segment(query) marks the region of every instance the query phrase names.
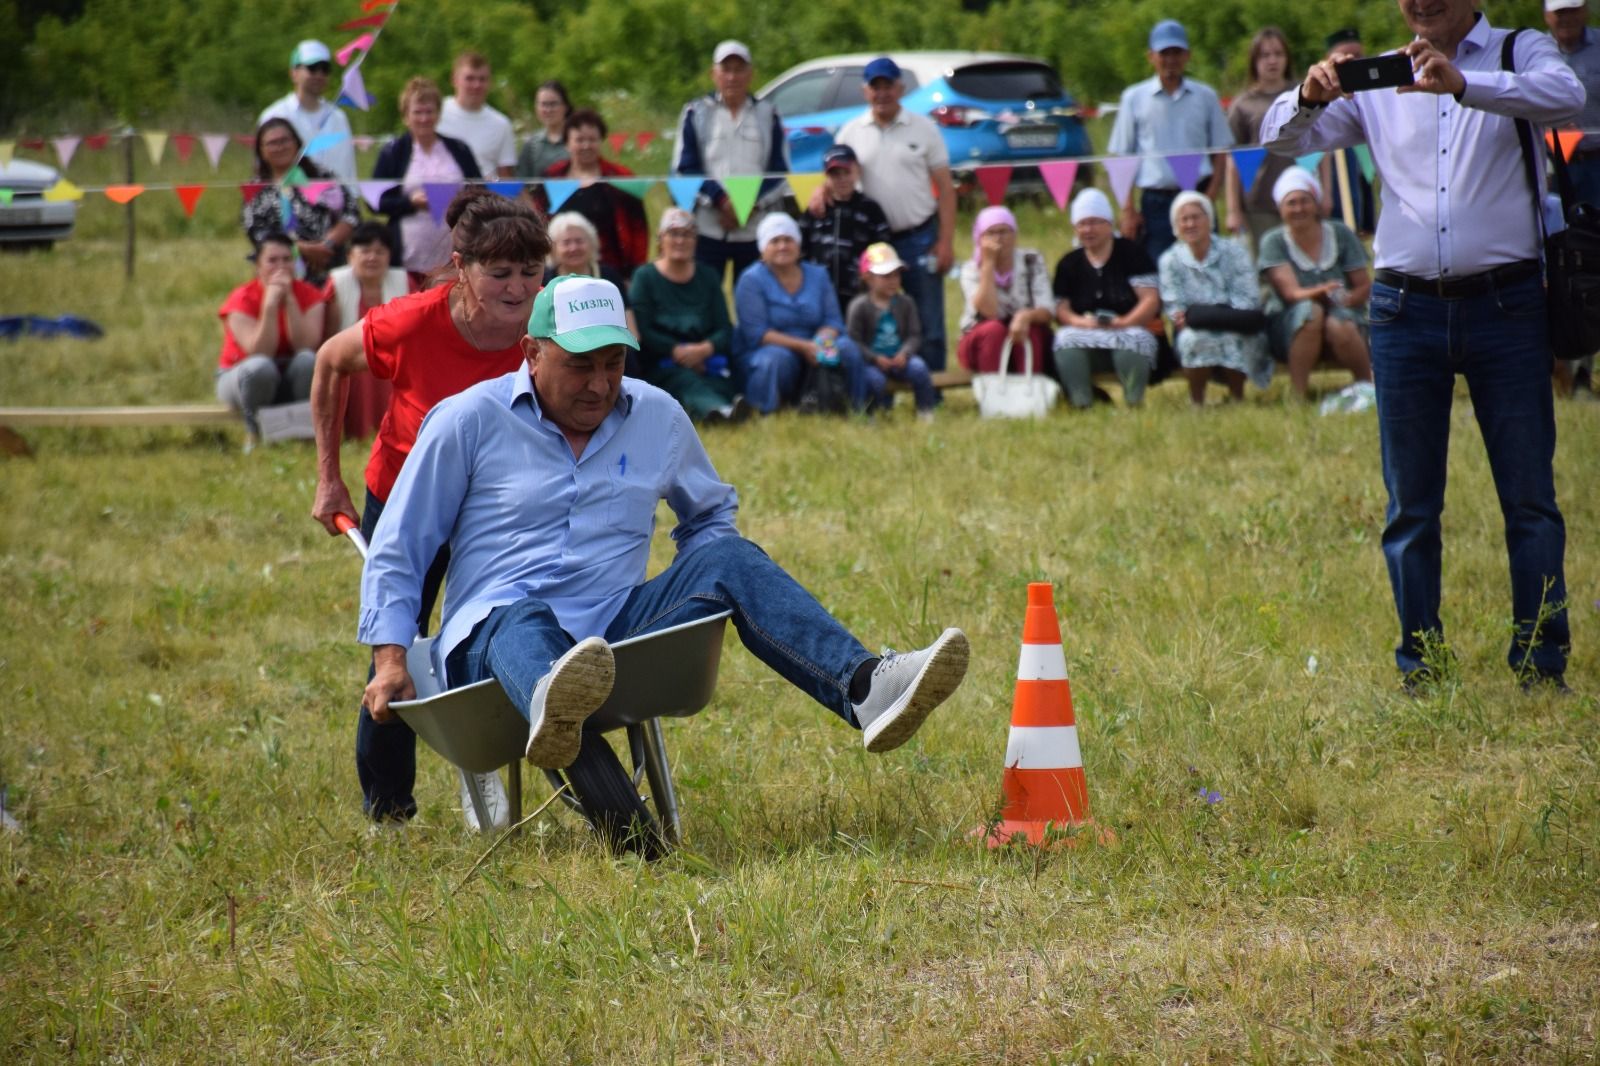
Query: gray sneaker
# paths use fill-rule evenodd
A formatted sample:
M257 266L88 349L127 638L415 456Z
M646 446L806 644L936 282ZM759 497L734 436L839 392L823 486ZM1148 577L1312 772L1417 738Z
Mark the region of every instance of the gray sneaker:
M480 831L481 826L478 814L472 799L472 788L474 784L488 812L492 829L504 829L509 823L510 813L508 796L498 772L472 773L463 770L459 772L461 781L460 802L467 827L474 832Z
M559 769L571 765L580 750L582 725L587 717L602 705L611 693L615 675L614 659L609 645L600 637L590 637L578 643L552 665L551 670L538 681L532 696L529 709L530 731L525 753L527 760L542 768Z
M949 697L963 680L969 658L969 642L961 630L949 627L931 646L919 651L897 654L888 649L873 673L867 698L852 707L857 721L863 728L863 742L867 752L880 753L894 749L911 738L932 710Z

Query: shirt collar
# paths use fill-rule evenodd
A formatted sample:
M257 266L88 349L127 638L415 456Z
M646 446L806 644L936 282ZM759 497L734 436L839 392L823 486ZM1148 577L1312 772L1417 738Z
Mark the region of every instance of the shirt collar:
M510 395L507 402L507 407L514 407L517 401L525 395L536 418L544 420L536 392L533 387L529 363L524 359L515 374ZM624 378L617 403L607 417L620 412L621 417L625 418L630 414L635 401L635 396L630 390L628 378Z
M1168 95L1162 84L1160 76L1157 75L1150 79L1152 94ZM1189 86L1187 77L1185 76L1180 83L1177 92L1170 95L1179 96L1183 95L1189 91Z
M1479 51L1487 46L1490 26L1488 18L1483 13L1478 12L1473 26L1460 45L1457 50L1457 57L1473 52Z

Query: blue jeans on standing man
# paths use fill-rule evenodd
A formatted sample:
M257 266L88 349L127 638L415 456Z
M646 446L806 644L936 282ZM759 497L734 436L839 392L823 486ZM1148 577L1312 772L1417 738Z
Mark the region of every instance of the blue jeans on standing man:
M924 265L938 239L939 223L936 211L929 219L911 229L891 234L891 242L897 254L906 267L902 274L904 290L915 304L922 331L922 341L918 352L931 371L943 371L946 366L946 339L943 274Z
M1565 529L1555 496L1552 464L1556 441L1543 279L1536 274L1467 298L1446 299L1417 289L1374 284L1370 300L1371 348L1378 409L1383 475L1389 498L1382 543L1402 631L1395 661L1404 675L1424 668L1424 636L1440 638L1441 516L1444 503L1451 408L1456 375L1465 377L1504 518L1515 628L1507 660L1521 674L1555 677L1564 673L1570 640L1563 567Z
M855 727L848 690L857 669L875 657L822 607L819 602L750 540L728 535L679 555L665 571L634 589L603 636L610 643L732 610L732 623L746 648L771 669ZM546 603L530 597L494 610L449 655L445 668L450 685L455 688L494 676L519 712L528 716L534 688L555 661L575 644Z

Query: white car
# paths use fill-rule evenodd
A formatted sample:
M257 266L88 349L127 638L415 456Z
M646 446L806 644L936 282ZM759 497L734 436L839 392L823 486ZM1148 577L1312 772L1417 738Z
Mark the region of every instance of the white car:
M46 165L26 160L14 159L0 169L0 188L11 189L12 195L9 203L0 203L0 247L50 247L55 241L69 237L74 228L78 203L74 201L45 201L42 194L60 179L59 171Z

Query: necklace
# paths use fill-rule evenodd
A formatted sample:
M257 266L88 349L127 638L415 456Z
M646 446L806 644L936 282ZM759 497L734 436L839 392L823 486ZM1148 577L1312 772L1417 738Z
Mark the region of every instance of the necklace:
M461 320L469 341L476 350L485 350L477 340L470 321L470 315L467 305L467 292L464 285L461 290Z

